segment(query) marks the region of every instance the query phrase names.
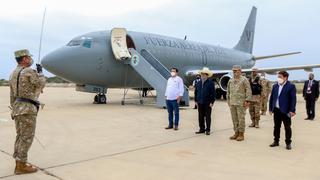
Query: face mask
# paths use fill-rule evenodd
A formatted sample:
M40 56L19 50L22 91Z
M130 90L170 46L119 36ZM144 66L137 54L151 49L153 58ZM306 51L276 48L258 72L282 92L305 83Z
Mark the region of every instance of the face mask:
M284 82L285 81L281 78L278 78L278 82L279 84L283 84Z
M261 79L265 79L265 76L261 76Z
M313 80L313 77L309 77L309 80Z
M171 72L171 76L173 77L176 76L176 72Z

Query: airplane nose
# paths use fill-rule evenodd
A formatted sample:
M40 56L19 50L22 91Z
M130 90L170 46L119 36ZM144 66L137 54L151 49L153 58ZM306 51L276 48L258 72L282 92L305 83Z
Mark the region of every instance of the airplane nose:
M66 59L69 57L66 57L67 53L63 48L61 48L50 53L43 57L41 61L41 65L47 70L50 72L59 76L63 76L65 72L67 72L68 71L66 63Z
M49 71L50 71L50 69L54 68L54 60L50 55L49 53L48 55L47 55L41 59L41 65L46 69Z
M89 75L96 70L95 64L92 60L95 53L91 53L89 49L80 48L76 48L62 47L48 54L41 59L41 64L46 70L55 75L61 77L66 80L77 83L84 83L89 80L92 80L92 76Z

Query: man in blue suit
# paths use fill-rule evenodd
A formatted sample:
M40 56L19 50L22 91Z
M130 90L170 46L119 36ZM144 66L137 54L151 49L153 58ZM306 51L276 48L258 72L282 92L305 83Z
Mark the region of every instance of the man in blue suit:
M282 121L285 128L285 132L286 140L285 138L286 145L286 149L289 150L291 149L291 138L292 134L291 125L291 119L296 113L296 86L288 81L289 74L285 71L280 71L278 74L278 83L273 85L273 86L269 102L269 108L270 114L273 114L274 118L274 129L273 133L274 137L274 142L269 147L274 147L279 146L280 132Z
M198 112L199 130L196 134L200 134L205 133L206 135L210 135L211 127L211 118L212 108L215 101L215 87L214 82L210 79L208 78L212 77L213 73L206 67L204 67L199 73L201 76L201 80L196 84L195 93L195 102L198 108Z

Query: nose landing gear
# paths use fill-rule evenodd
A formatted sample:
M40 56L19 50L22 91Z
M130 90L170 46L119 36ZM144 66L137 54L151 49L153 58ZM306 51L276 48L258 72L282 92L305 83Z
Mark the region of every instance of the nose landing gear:
M105 94L100 94L102 93L98 94L94 97L94 102L92 103L97 104L106 104L107 103L107 99Z

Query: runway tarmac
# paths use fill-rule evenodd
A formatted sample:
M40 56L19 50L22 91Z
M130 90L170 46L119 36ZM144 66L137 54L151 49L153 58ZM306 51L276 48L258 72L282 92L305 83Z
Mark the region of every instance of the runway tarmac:
M228 140L233 133L230 112L227 105L224 101L217 101L214 106L212 117L213 121L212 128L213 132L210 136L193 134L198 130L197 113L191 106L181 110L181 123L179 131L167 130L163 129L167 124L167 110L157 108L152 105L153 98L146 98L146 105L139 105L137 101L133 101L129 104L124 106L120 104L123 90L117 89L111 89L108 93L108 104L104 105L92 104L94 94L75 92L74 88L46 88L40 100L47 105L38 115L36 135L39 141L34 141L29 153L29 162L42 169L35 174L17 176L13 175L14 161L12 157L15 134L14 122L10 120L9 103L9 87L0 87L0 179L9 180L123 180L213 180L227 179L270 180L320 180L319 166L320 158L320 108L318 100L317 105L317 116L315 121L305 121L305 103L298 93L297 115L293 120L293 149L289 151L285 149L284 138L284 130L282 130L280 147L270 148L269 145L273 140L272 132L273 124L271 115L262 116L261 129L247 129L245 135L245 141L241 142ZM137 91L129 91L129 96L136 97ZM248 126L250 122L248 112L245 120Z

